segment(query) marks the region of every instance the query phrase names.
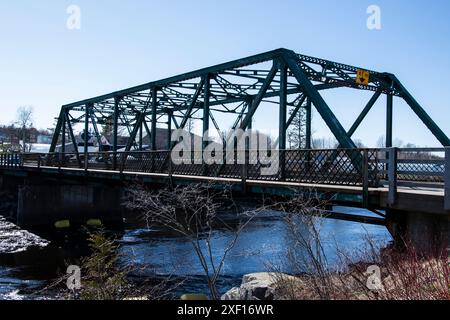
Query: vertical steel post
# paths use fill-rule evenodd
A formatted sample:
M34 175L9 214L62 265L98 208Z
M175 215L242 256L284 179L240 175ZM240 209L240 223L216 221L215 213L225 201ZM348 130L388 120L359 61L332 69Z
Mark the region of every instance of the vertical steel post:
M210 119L210 103L211 87L210 89L211 81L211 76L212 75L208 74L205 76L204 85L204 94L203 117L203 126L202 139L205 137L205 133L209 135ZM204 154L203 154L208 144L208 141L204 141L202 140L202 152L200 156L202 160L201 161L203 165L203 175L207 176L208 174L208 169L205 163L204 158ZM196 156L194 153L194 158L195 160Z
M152 88L152 114L151 133L151 149L152 151L156 151L157 147L156 142L157 120L157 105L158 103L157 98L158 92L157 88Z
M142 151L143 149L143 123L140 124L139 133L139 151ZM145 116L144 119L143 121L145 121Z
M285 159L286 141L287 132L286 134L287 108L287 86L288 76L287 72L288 70L287 65L283 64L280 69L280 95L279 118L279 147L280 153L279 151L280 169L280 180L285 180L285 167L286 163Z
M157 112L158 100L157 102L158 96L158 90L155 86L151 91L152 97L152 109L151 136L151 154L150 152L151 163L150 161L151 167L150 169L152 173L153 172L155 165L155 152L157 149L157 144L156 146L157 140ZM145 121L145 116L144 119Z
M450 211L450 147L446 147L445 150L445 199L445 210Z
M248 168L248 160L249 154L248 150L245 150L246 157L245 155L246 160L242 165L241 170L242 168L241 175L241 189L243 194L246 194L247 192L247 186Z
M167 147L169 151L170 151L172 143L171 141L172 137L172 120L173 112L170 110L169 109L167 113L168 119L168 123L167 140Z
M210 81L211 77L209 74L205 76L204 92L204 96L203 117L203 135L208 132L209 132L210 118ZM203 152L206 147L208 142L204 142L202 145L202 150Z
M113 170L117 170L117 160L118 140L118 131L119 109L120 97L115 97L113 120Z
M389 163L388 168L388 181L389 185L388 198L388 205L391 206L395 205L395 204L397 200L397 160L398 152L397 148L390 148L388 152L389 156L388 163Z
M306 143L305 148L308 150L312 149L312 104L310 99L308 97L306 105Z
M367 149L363 151L363 166L362 170L363 180L363 207L368 209L369 205L369 157L368 153L369 151Z
M280 90L280 98L279 121L279 146L280 150L286 150L286 132L287 110L287 68L284 64L280 69L280 83L281 87Z
M387 98L387 110L386 137L386 148L391 148L393 145L393 95L388 93Z
M59 153L60 158L60 162L63 162L64 167L65 165L65 153L66 135L66 110L64 110L64 117L62 125L62 133L61 146L60 155Z
M84 140L84 155L85 159L84 163L85 169L86 171L88 168L88 144L89 140L88 138L89 122L89 118L90 114L91 104L87 104L85 108L86 108L85 113Z
M61 153L63 154L63 158L66 150L65 146L66 142L66 110L64 110L64 117L62 125L62 138Z

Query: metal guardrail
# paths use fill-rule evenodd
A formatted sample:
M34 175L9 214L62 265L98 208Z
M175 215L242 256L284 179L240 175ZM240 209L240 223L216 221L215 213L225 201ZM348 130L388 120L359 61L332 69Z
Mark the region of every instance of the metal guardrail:
M401 186L415 186L445 189L446 208L450 211L450 148L419 148L407 149L392 148L388 149L360 149L312 150L279 150L276 158L278 168L273 175L263 175L261 170L266 167L260 160L261 152L249 150L245 152L245 160L234 164L227 164L224 157L224 164L208 165L204 163L201 152L193 152L183 155L184 164L175 164L172 160L172 152L166 151L102 152L83 154L70 153L38 154L0 154L0 167L7 168L35 167L72 168L88 170L103 170L115 172L135 172L174 175L197 176L241 179L245 185L246 180L281 181L314 184L355 186L362 186L365 202L368 198L369 188L387 186L389 190L389 205L395 204L397 197L397 189Z
M9 168L18 168L22 166L22 161L23 157L22 154L16 153L1 153L0 156L0 167Z
M88 153L87 158L82 154L69 153L41 154L23 154L23 165L37 167L77 168L126 172L156 173L181 175L215 177L256 180L297 182L317 184L328 184L353 186L366 184L374 187L379 185L377 150L293 150L271 151L279 154L273 157L274 161L269 165L260 160L263 154L257 151L242 151L245 156L245 161L235 156L233 165L224 156L222 163L208 165L203 161L202 152L194 152L184 155L182 164L177 164L172 161L172 153L168 151L142 152L110 152ZM272 174L263 174L263 169L272 166L278 169Z

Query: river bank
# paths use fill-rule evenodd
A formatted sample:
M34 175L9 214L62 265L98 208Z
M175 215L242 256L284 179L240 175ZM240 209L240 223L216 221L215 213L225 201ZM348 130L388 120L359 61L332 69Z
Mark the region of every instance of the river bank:
M114 238L119 246L119 265L130 269L130 279L138 283L153 282L172 276L175 281L182 280L183 284L176 289L175 295L179 296L184 293L209 293L202 268L190 244L183 238L161 229L148 228L140 222L128 220L123 231L110 231L110 236ZM18 253L4 254L0 261L0 294L6 295L16 293L26 299L36 299L29 293L41 290L66 273L67 264L79 264L80 258L89 254L85 240L79 231L75 230L67 233L59 233L51 235L41 235L41 239L46 239L51 243L38 250L28 250ZM274 265L280 266L282 272L289 273L293 271L285 264L286 250L290 241L286 235L286 222L278 212L267 212L262 214L251 223L242 234L227 259L218 285L220 293L224 294L232 288L240 286L244 275L271 270ZM385 228L371 225L365 226L357 223L325 219L321 231L326 247L326 253L331 265L339 261L334 248L335 240L351 251L358 250L364 242L364 238L367 233L380 244L388 244L392 239ZM213 255L217 260L229 240L233 235L223 230L216 230L213 235ZM234 217L230 215L223 218L232 223ZM353 209L345 209L350 213L354 213ZM40 296L46 298L48 294Z
M13 254L30 250L34 249L45 248L50 242L30 232L21 229L12 223L8 221L5 217L0 216L0 255Z
M341 271L296 275L272 272L264 272L245 275L240 286L233 288L223 295L221 299L226 301L253 300L371 300L431 300L446 301L450 300L450 266L446 255L418 259L413 252L395 253L391 252L388 257L383 257L381 261L373 262L361 262L347 266Z

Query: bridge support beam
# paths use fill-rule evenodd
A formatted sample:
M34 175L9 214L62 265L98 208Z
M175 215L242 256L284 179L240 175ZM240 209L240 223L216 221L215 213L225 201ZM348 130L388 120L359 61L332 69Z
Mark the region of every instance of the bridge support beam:
M114 151L113 160L113 170L117 170L117 160L118 140L118 127L120 112L120 104L121 98L119 97L115 97L114 99L114 103L113 124L113 153Z
M312 104L310 99L307 99L306 110L306 142L305 147L307 150L311 150L312 148Z
M88 135L89 129L89 119L90 111L93 106L92 104L88 104L87 103L86 108L84 123L84 167L87 171L89 159L88 158L88 153L89 149L88 147L89 139Z
M387 94L387 116L386 121L387 119L386 126L386 148L392 148L393 144L393 95L389 94L388 96Z
M443 215L418 212L408 212L392 210L387 210L387 226L389 231L394 238L395 243L401 246L406 246L415 248L421 254L429 255L430 254L436 255L437 254L441 255L446 253L450 255L449 249L450 231L450 215Z
M168 115L167 132L167 150L170 151L171 149L172 141L171 143L172 137L172 123L173 113L172 111L168 111Z
M297 62L294 57L287 56L285 59L291 71L301 86L304 92L312 102L319 113L340 144L343 148L352 149L357 149L356 145L348 135L343 127L320 94L305 74L297 64Z
M444 202L444 206L445 210L449 212L450 215L450 147L446 147L445 150L445 166L444 181L445 185Z
M151 134L151 150L156 152L157 148L156 142L157 128L157 117L158 97L158 91L155 87L152 90L152 113ZM145 119L145 113L144 115L144 121Z
M279 119L279 150L286 150L287 143L287 129L286 125L287 117L287 94L288 74L288 70L287 65L283 64L280 68L280 96ZM286 161L284 152L280 152L280 159L279 157L280 165L280 180L286 180L285 171Z
M64 110L64 118L62 122L62 133L61 144L61 148L60 152L63 154L62 156L64 160L64 154L66 151L66 116L65 117L66 112Z
M393 82L400 90L403 98L406 102L421 120L428 128L444 147L450 146L450 140L447 136L431 118L422 107L408 91L403 85L397 77L391 74L390 77Z
M120 201L123 192L119 188L108 187L104 185L56 185L46 184L44 185L25 185L19 187L18 197L17 223L20 227L27 228L51 228L58 221L69 220L72 225L86 225L87 221L91 219L96 219L101 220L104 225L119 225L123 222Z
M211 77L209 74L204 77L204 94L203 115L203 130L202 134L204 135L208 133L209 135L210 121L210 105L211 89L211 85L210 81ZM202 145L202 152L204 151L207 146L208 142L203 142Z

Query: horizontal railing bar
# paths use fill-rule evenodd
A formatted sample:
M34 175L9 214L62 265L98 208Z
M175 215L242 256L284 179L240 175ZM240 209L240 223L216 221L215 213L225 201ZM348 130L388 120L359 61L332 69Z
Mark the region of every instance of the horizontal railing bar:
M444 176L444 173L442 172L423 171L404 171L398 170L397 173L399 175L406 175L415 176L413 175L419 176L417 175L431 176L435 177L436 176ZM388 170L378 170L379 174L385 175L388 174Z
M400 152L425 152L429 153L432 152L445 152L445 148L398 148L397 150Z
M402 164L436 164L443 165L445 164L445 160L444 159L440 160L432 160L426 159L422 160L416 159L400 159L402 160L398 160L397 163ZM384 159L379 159L378 162L380 163L387 164L388 162L388 160Z
M304 182L313 183L336 184L359 186L363 184L364 170L368 170L369 182L371 186L379 186L381 180L387 176L387 160L382 159L388 151L397 150L400 157L403 151L411 153L410 157L414 157L417 151L417 159L397 159L397 166L396 177L402 181L411 181L417 185L422 182L440 182L444 176L445 162L440 159L420 159L426 153L446 150L441 148L417 148L397 149L363 148L361 149L344 149L270 150L264 151L252 149L248 150L237 149L223 150L218 150L219 153L226 152L253 154L265 154L269 151L285 154L285 176L281 178L279 170L272 175L264 176L258 170L265 167L256 157L246 160L248 179ZM121 171L159 173L173 173L185 175L228 177L241 177L244 173L241 169L242 165L233 163L222 166L208 166L208 172L204 171L203 156L203 151L186 151L180 166L171 163L171 150L137 150L135 151L100 151L77 154L81 159L87 155L87 168L111 171ZM37 167L80 168L76 152L56 152L52 153L0 153L0 167L15 168L24 166ZM367 164L356 165L351 162L355 155L361 155L368 152ZM415 171L414 166L419 167Z
M337 149L304 149L298 150L294 149L276 150L271 151L296 152L334 152L339 151L346 152L350 151L355 152L362 152L367 151L384 153L390 150L385 148L370 148L352 149L348 149L341 148ZM445 152L445 148L399 148L397 152L403 153L407 152L414 153L424 153L441 152ZM142 153L169 152L170 150L163 149L165 150L155 150L157 151L150 150L146 150L142 151L136 150L125 152L127 151L105 151L89 152L90 154L101 153L106 153L111 154L115 153L119 154L124 153ZM77 154L74 152L64 152L66 153L59 152L47 153L38 152L34 153L24 153L27 154L38 154L42 155L53 154ZM262 151L260 150L250 149L249 151ZM23 154L21 153L4 153L7 154ZM195 152L202 152L200 151L192 151ZM240 151L246 151L244 150L237 150Z

